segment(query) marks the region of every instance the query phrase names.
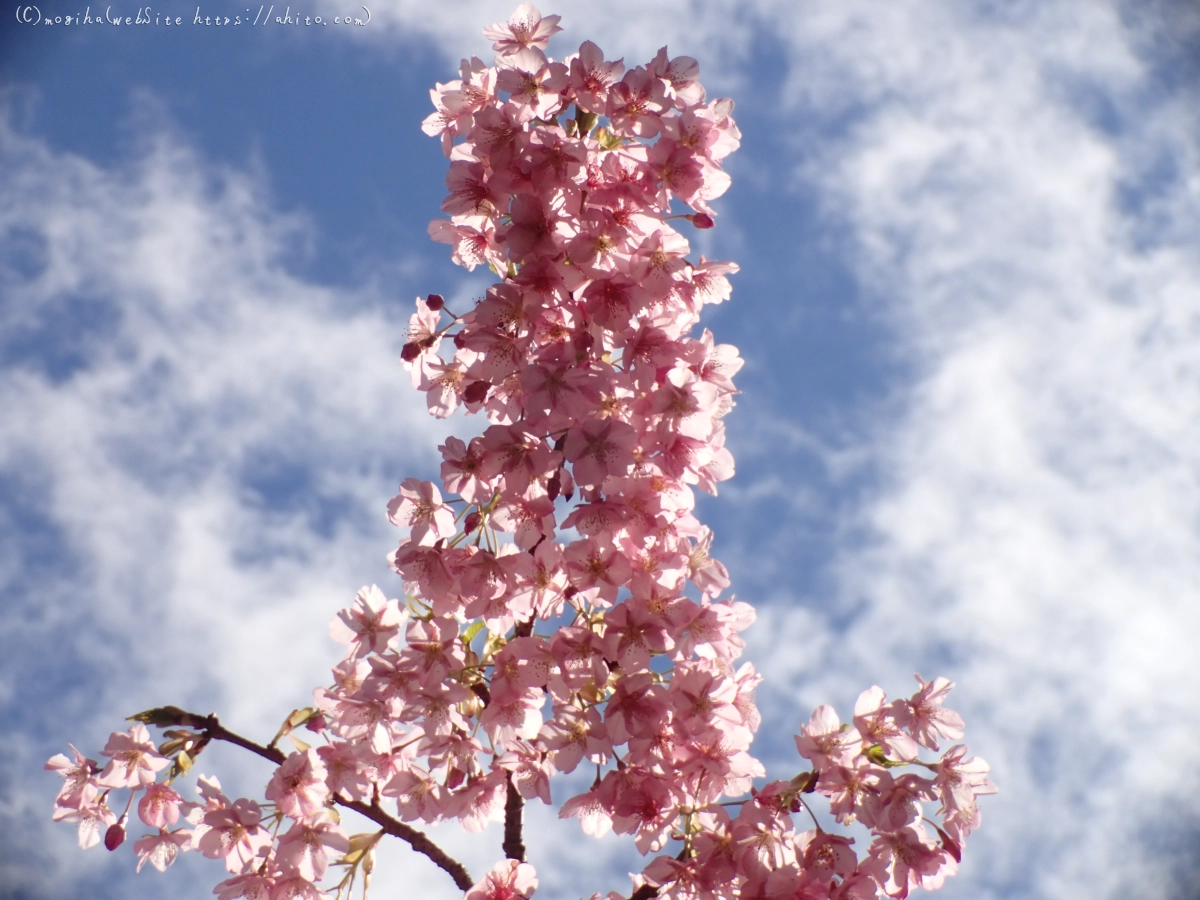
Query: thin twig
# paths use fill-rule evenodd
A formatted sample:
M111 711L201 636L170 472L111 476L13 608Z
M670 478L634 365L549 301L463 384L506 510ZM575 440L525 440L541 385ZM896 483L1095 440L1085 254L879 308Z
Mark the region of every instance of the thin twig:
M416 851L425 855L450 875L460 890L467 891L475 884L464 865L451 857L424 833L391 816L375 802L369 804L334 794L332 799L340 805L360 813L380 826L385 832L407 842ZM215 714L204 716L187 712L177 707L169 706L148 711L132 718L161 727L181 725L199 729L206 740L221 740L241 747L280 766L287 756L276 747L264 746L231 731L222 726Z

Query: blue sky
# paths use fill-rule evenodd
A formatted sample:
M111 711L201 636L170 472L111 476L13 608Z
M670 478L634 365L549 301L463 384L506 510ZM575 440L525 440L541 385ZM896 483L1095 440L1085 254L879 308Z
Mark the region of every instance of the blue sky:
M731 95L745 137L704 253L741 264L732 302L711 310L705 324L746 358L728 434L739 476L700 506L739 595L760 609L747 652L768 678L759 696L768 724L755 747L773 773L792 774L791 735L821 701L848 712L858 692L876 682L893 694L909 693L912 671L953 678L972 749L989 760L1001 789L944 898L1194 897L1200 674L1192 661L1200 628L1200 24L1195 4L1027 3L618 0L601 9L574 2L542 7L565 17L550 53L563 57L586 38L635 64L663 45L698 58L710 96ZM397 361L414 295L437 291L466 302L487 283L456 268L424 232L442 198L446 159L419 129L434 81L452 79L460 56L490 54L479 30L511 12L508 3L393 1L361 28L25 26L8 6L0 17L0 704L0 898L201 898L220 875L205 859L134 877L129 854L80 853L70 828L48 822L56 780L39 766L68 741L94 750L127 713L166 701L219 712L230 725L264 736L319 683L337 656L324 625L363 583L399 588L383 560L397 539L382 511L402 477L433 476L439 437L478 425L430 420ZM620 840L591 846L544 816L530 842L547 897L625 888L633 861ZM453 898L443 876L398 849L381 862L379 889ZM264 768L218 747L200 765L246 793L262 788ZM499 848L445 829L441 837L482 872ZM300 12L329 18L357 8L314 0ZM42 6L42 15L82 14L85 5ZM202 3L201 13L237 15L245 7Z

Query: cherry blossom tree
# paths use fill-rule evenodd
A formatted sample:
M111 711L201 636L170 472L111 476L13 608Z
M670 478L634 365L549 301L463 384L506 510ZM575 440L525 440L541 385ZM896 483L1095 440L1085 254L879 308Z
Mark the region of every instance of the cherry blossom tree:
M952 683L920 678L914 695L890 701L877 685L861 693L849 723L828 706L819 707L795 737L801 771L771 782L750 747L761 722L753 697L761 676L739 659L755 610L729 596L730 574L710 553L714 536L694 515L694 489L712 493L735 472L723 420L734 404L738 351L697 328L704 306L729 300L735 263L693 260L688 240L673 227L713 228L717 214L709 204L730 186L721 161L740 146L730 99L707 100L695 60L661 51L645 65L628 68L588 40L561 62L544 52L560 21L524 3L509 20L484 30L498 54L493 65L465 59L458 78L431 91L435 109L423 126L450 158L444 213L428 230L468 270L486 264L499 279L473 307L453 312L438 293L417 301L402 359L434 416L482 412L489 424L478 438L445 440L440 486L410 477L387 506L388 519L405 533L389 560L401 580L398 599L371 585L332 620L330 633L347 651L310 707L294 711L265 746L227 730L217 718L168 706L144 711L103 749L106 765L73 751L46 763L64 778L53 818L78 824L80 847L122 845L132 809L149 830L133 844L139 862L163 870L184 850L221 860L228 876L214 888L220 900L346 897L360 875L364 896L379 840L395 836L442 868L469 900L528 898L539 882L525 855L522 808L528 802L551 804L554 775L596 770L590 787L557 807L587 835L628 834L648 863L633 877L632 898L789 898L855 900L939 887L960 863L964 840L979 823L978 796L993 792L986 763L960 745L963 720L943 705ZM212 740L230 742L277 764L261 800L226 797L217 778L200 777L188 801L181 783ZM470 833L503 822L502 859L478 880L417 827L452 818ZM860 855L851 838L822 828L809 805L819 795L837 824L861 823L873 836ZM379 830L347 835L338 807L365 815Z

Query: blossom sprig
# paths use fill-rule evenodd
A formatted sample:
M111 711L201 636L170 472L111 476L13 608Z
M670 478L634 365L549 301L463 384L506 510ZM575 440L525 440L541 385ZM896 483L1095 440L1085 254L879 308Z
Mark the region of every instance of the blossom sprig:
M448 194L428 233L469 270L485 263L499 278L471 308L452 311L439 293L418 298L401 359L434 416L481 412L489 423L480 436L443 443L440 483L407 478L387 507L388 519L406 533L388 560L403 582L401 599L369 586L331 621L330 635L347 649L309 708L293 711L266 746L231 733L214 718L169 707L148 711L107 745L108 765L58 755L47 764L65 777L54 818L78 822L81 846L121 843L131 807L152 831L134 845L141 862L163 869L184 849L222 860L230 876L214 890L221 899L344 896L360 872L365 890L378 840L395 835L444 869L470 900L530 897L538 883L524 855L523 805L544 802L591 835L628 834L648 862L634 877L632 898L792 898L855 900L937 887L957 869L964 841L979 823L978 796L993 792L986 764L957 743L935 758L920 757L964 736L962 719L943 705L952 683L941 677L890 703L878 686L861 694L849 724L822 705L795 738L808 769L765 784L766 768L749 751L761 721L753 697L761 677L740 658L754 609L728 595L729 572L711 553L714 534L695 517L695 488L712 493L735 472L723 421L734 405L739 352L697 328L704 305L727 301L736 264L696 258L673 222L712 229L717 215L710 203L730 185L721 163L741 142L729 99L707 100L695 60L661 51L646 64L628 68L588 40L561 62L545 55L560 20L524 3L511 18L484 31L498 53L493 64L464 59L458 78L432 91L435 110L423 126L449 156ZM173 786L212 740L233 742L277 765L260 801L226 798L215 778L198 780L199 802L185 801ZM503 822L502 861L477 881L415 826L448 820L474 833ZM834 823L865 825L873 837L860 857L851 838L824 827L809 803L824 796ZM586 792L555 801L551 782L582 767L597 774ZM355 809L381 829L351 836L342 829L338 808ZM129 791L124 814L109 806L113 790ZM146 724L168 729L159 747L150 742ZM333 865L345 870L335 885L322 889Z

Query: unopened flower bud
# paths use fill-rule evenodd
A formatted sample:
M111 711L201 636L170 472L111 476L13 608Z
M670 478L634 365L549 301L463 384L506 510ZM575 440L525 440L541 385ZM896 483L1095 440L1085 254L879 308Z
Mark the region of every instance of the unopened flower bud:
M467 386L463 393L463 400L469 404L480 403L486 400L488 392L491 387L490 383L483 381L476 381Z
M457 704L458 711L463 717L470 718L479 714L484 708L482 701L477 697L473 695Z
M426 304L429 309L436 311L441 310L444 306L444 298L438 294L431 294L427 296Z
M956 862L961 863L962 852L960 844L949 836L944 830L936 825L934 827L941 840L942 848L948 852L953 857Z
M106 831L104 838L104 845L107 850L114 851L124 842L126 835L124 824L125 819L123 816L120 822L112 824Z
M328 724L323 713L319 713L309 718L305 725L306 729L312 732L319 734L326 730Z
M697 213L686 216L697 229L709 229L714 227L715 223L710 215L703 213Z
M482 517L478 511L473 511L466 516L463 527L465 534L470 534L478 528Z
M422 348L419 342L407 342L402 349L402 359L406 362L412 362L420 355Z

